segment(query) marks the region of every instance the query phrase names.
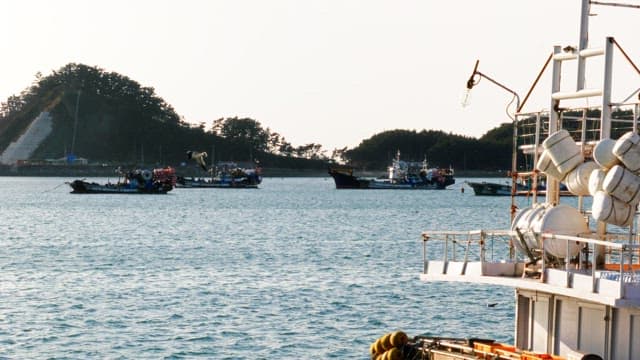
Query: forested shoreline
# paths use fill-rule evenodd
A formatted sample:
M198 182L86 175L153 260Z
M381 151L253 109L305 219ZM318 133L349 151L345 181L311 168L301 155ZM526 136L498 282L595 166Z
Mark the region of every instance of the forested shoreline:
M186 150L208 151L210 161L260 162L264 168L295 169L321 172L333 163L347 164L365 172L383 171L399 150L403 160L421 161L426 158L431 166L451 167L459 171L485 171L491 173L510 168L512 124L504 124L489 131L480 138L457 135L437 130L397 130L384 131L364 140L355 148L324 149L321 144L313 143L294 146L281 134L250 118L226 117L193 125L177 114L173 107L156 94L153 88L143 86L128 77L95 67L71 63L47 76L37 74L32 84L19 94L9 98L0 105L0 150L4 150L24 132L34 118L44 111L49 111L53 119L53 129L28 160L56 159L71 155L88 159L90 164L103 164L110 167L122 164L148 164L164 166L184 166Z

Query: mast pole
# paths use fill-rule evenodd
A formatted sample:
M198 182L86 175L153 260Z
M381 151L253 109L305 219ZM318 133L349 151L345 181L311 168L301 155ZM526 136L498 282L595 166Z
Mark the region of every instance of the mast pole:
M589 0L582 0L581 16L580 27L580 35L578 52L583 50L588 47L588 28L589 24L590 2ZM583 56L578 56L578 66L577 87L577 91L584 89L585 77L585 66L586 60Z

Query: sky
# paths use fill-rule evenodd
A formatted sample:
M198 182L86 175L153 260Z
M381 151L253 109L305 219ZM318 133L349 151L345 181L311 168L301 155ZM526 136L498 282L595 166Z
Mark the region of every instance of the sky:
M578 45L580 0L470 0L466 1L398 0L197 0L174 1L156 0L22 0L0 2L1 63L0 70L0 102L30 86L38 72L46 75L72 62L117 72L155 90L185 121L210 127L214 120L224 117L250 117L296 146L315 142L327 149L354 147L371 136L386 130L438 130L477 138L502 123L510 121L505 111L511 94L483 79L471 92L467 106L461 106L466 84L476 60L480 60L479 70L524 97L554 46ZM591 46L601 47L605 36L615 36L630 57L640 64L640 49L634 49L640 10L593 6L590 21ZM550 71L546 72L524 109L534 111L549 107ZM616 85L627 95L640 86L640 76L627 66L626 73ZM637 5L640 1L625 1Z

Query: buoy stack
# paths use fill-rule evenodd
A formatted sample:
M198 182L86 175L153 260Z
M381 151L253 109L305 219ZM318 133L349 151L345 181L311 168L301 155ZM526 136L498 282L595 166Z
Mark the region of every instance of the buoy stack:
M592 214L594 220L620 226L629 226L632 222L637 207L640 202L640 135L633 132L627 133L617 140L603 139L598 142L593 149L593 155L594 161L585 161L579 147L573 140L568 131L563 129L549 136L543 143L544 151L535 167L549 177L564 182L571 193L580 196L593 195Z
M371 359L380 360L402 360L404 357L402 347L408 343L408 336L402 331L397 331L388 333L382 336L370 345L370 351Z

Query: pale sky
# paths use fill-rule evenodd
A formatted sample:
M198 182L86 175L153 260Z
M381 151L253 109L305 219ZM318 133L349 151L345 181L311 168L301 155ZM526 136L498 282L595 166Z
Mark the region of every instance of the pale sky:
M133 0L24 0L0 2L0 31L2 35L0 77L0 102L30 86L37 72L47 75L72 61L117 72L153 89L187 121L196 124L204 121L208 129L213 120L223 117L250 117L283 136L295 146L313 142L322 144L325 150L346 146L353 148L363 140L384 130L401 129L417 130L430 129L477 137L508 119L504 110L511 97L508 93L484 80L472 91L469 107L460 106L466 82L477 58L481 61L479 70L510 87L523 98L554 45L578 45L580 0L495 0L441 1L419 0L233 0L189 1ZM593 6L590 36L592 46L603 46L605 36L614 35L632 59L640 64L640 50L636 45L640 10ZM548 72L527 109L538 110L550 106ZM626 96L640 86L640 76L632 71L614 86L625 85Z

